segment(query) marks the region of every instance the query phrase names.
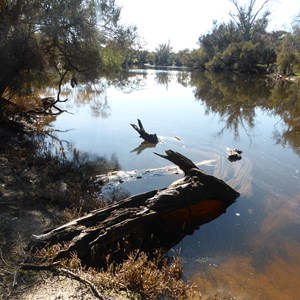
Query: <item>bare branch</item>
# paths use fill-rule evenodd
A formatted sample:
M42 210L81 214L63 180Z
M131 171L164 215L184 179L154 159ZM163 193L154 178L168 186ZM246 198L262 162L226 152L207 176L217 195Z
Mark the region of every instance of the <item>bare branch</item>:
M239 6L238 1L239 0L229 0L235 7L237 11L237 14L233 14L231 11L229 14L238 27L242 29L244 32L244 39L248 42L251 38L251 31L258 16L268 3L273 1L275 0L264 0L264 1L260 7L255 11L254 12L254 7L256 3L256 0L250 0L250 2L248 6ZM265 19L269 14L269 12L267 12L264 16Z

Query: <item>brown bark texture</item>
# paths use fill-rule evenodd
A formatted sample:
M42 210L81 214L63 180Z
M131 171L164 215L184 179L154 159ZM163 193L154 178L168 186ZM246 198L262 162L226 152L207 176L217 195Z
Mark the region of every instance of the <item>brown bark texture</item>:
M179 153L167 149L166 155L156 154L178 165L185 173L184 177L172 183L169 187L132 196L103 208L95 210L84 216L40 235L33 235L32 247L39 247L49 246L59 243L65 245L56 256L56 260L68 257L75 251L81 260L88 264L100 266L104 266L109 262L122 260L132 251L137 249L151 253L157 249L163 249L167 251L179 242L185 235L190 234L202 224L209 222L224 213L229 206L239 197L239 193L234 190L223 181L200 170L191 160Z

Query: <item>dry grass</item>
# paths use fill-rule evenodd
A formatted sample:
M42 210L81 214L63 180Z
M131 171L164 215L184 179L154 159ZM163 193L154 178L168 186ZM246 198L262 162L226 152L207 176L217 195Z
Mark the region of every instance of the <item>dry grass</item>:
M37 251L33 257L34 264L47 265L53 265L66 268L73 271L82 279L92 283L98 290L103 291L108 295L112 292L119 294L126 294L129 299L187 299L196 294L196 287L189 285L182 280L182 268L179 259L176 257L171 258L164 255L159 251L150 257L146 253L137 250L131 253L126 260L119 264L111 264L105 269L87 268L82 265L80 260L74 252L69 258L54 262L53 260L58 252L62 250L67 245L55 245ZM193 299L199 299L194 296Z
M15 144L7 134L4 144L0 145L2 161L7 163L7 166L2 165L3 171L9 174L3 177L4 182L2 192L6 203L16 203L18 207L18 219L27 211L38 210L42 217L45 210L47 217L53 218L52 225L57 225L81 216L93 209L103 206L107 203L99 199L97 193L100 188L94 185L93 174L97 174L118 169L118 165L115 159L110 160L98 158L93 161L80 156L75 151L74 160L67 160L62 152L54 156L45 148L41 151L44 142L38 139L34 142L24 139L21 144ZM99 270L83 267L75 252L67 259L59 261L60 266L71 270L92 282L102 291L114 291L118 293L125 293L129 299L186 299L186 295L193 292L193 287L188 286L182 279L182 269L177 258L170 259L158 253L150 259L145 253L136 251L130 254L127 260L120 264L109 265L106 270ZM26 226L22 225L20 233L20 241L1 243L0 272L0 290L9 295L17 281L21 282L34 283L38 273L20 269L20 264L24 261L25 247L21 246L17 252L14 244L28 243L28 235L35 232L28 233ZM54 247L42 249L35 253L34 263L45 264L53 264L56 254L67 245L55 245ZM0 229L0 237L5 237L7 233ZM18 202L14 202L18 194ZM13 227L7 228L9 233ZM11 256L12 251L17 253ZM10 212L6 210L8 217ZM38 226L33 230L39 230Z
M191 288L181 280L182 276L182 269L178 258L170 259L158 253L153 259L149 259L145 253L136 251L136 252L130 254L127 260L118 266L109 268L108 273L110 276L110 280L108 281L114 284L113 288L124 288L131 291L136 292L141 294L142 298L147 299L158 299L162 296L175 299L184 299Z
M129 255L128 259L119 265L112 264L105 270L98 270L91 268L85 270L81 269L81 274L83 274L99 288L99 290L112 291L125 294L131 299L187 299L189 295L195 294L196 287L189 285L182 280L182 268L178 258L170 258L165 256L158 252L150 259L146 253L137 250ZM76 262L76 256L74 256L65 264L68 266L81 266L81 264Z

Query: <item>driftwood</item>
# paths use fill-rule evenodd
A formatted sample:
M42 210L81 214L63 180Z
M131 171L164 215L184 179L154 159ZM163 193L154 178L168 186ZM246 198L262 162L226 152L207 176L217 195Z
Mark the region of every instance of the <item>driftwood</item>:
M140 135L140 137L144 139L146 141L153 144L157 144L159 141L159 140L156 134L150 134L146 132L143 126L141 121L138 119L137 118L138 124L140 126L138 126L134 124L130 124Z
M165 155L158 155L169 160L181 168L186 173L184 177L176 181L166 188L132 196L101 209L95 210L87 215L40 235L33 235L33 247L50 246L57 243L66 244L64 248L57 253L56 260L70 256L71 252L76 252L79 258L86 263L103 266L108 262L123 259L131 250L138 249L149 252L159 248L167 250L179 242L186 234L190 234L201 225L214 219L224 213L240 194L221 180L203 172L190 160L179 153L167 150Z
M228 148L226 148L227 152L227 158L230 162L234 162L242 159L242 155L241 157L242 151L235 148L234 149L226 147Z

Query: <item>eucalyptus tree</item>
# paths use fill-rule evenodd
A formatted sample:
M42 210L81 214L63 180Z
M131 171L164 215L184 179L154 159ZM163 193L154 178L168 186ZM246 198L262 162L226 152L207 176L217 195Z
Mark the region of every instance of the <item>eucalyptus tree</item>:
M143 42L139 35L137 26L131 26L127 27L123 26L120 26L118 32L116 33L112 43L114 44L114 48L115 52L121 53L123 60L123 66L127 66L126 67L130 64L134 63L134 62L139 51L143 50Z
M166 66L172 64L172 47L170 46L170 42L166 43L159 44L157 48L155 48L156 53L155 56L155 64L157 65Z
M118 24L121 10L116 4L114 0L0 0L0 63L1 67L0 78L0 99L10 99L15 95L28 95L34 91L34 87L54 79L59 85L69 75L77 80L94 80L101 74L104 64L100 49L108 45L118 32L120 28Z
M293 73L295 72L300 73L300 12L295 18L292 24L292 31L285 34L283 39L278 48L278 59L277 64L279 68L279 71L285 74Z
M177 66L189 66L191 60L190 55L190 50L186 48L187 49L180 50L177 52L173 54L174 65L175 64Z
M231 20L228 24L224 23L218 23L215 19L213 22L213 26L212 31L204 35L200 36L199 41L200 46L204 49L210 60L219 52L223 52L231 43L240 41L238 31L234 23Z
M144 64L149 63L149 51L145 50L140 50L135 53L135 57L138 64Z
M200 36L199 41L199 45L205 52L207 56L206 68L217 70L222 70L226 69L245 72L257 72L261 65L269 65L276 60L274 44L270 43L270 36L266 30L268 23L269 10L265 10L267 6L272 0L265 0L256 10L256 0L250 0L247 5L242 6L238 4L238 0L228 0L234 4L236 12L234 13L230 12L231 19L227 24L214 21L212 31L207 34Z
M275 0L264 0L262 4L256 9L255 9L257 1L255 0L250 0L246 6L239 5L238 0L229 0L235 7L236 13L229 12L232 19L236 24L239 32L242 34L244 41L248 41L252 40L256 38L258 34L264 33L268 24L268 16L270 15L270 11L266 9L268 4ZM262 16L259 15L263 12Z

